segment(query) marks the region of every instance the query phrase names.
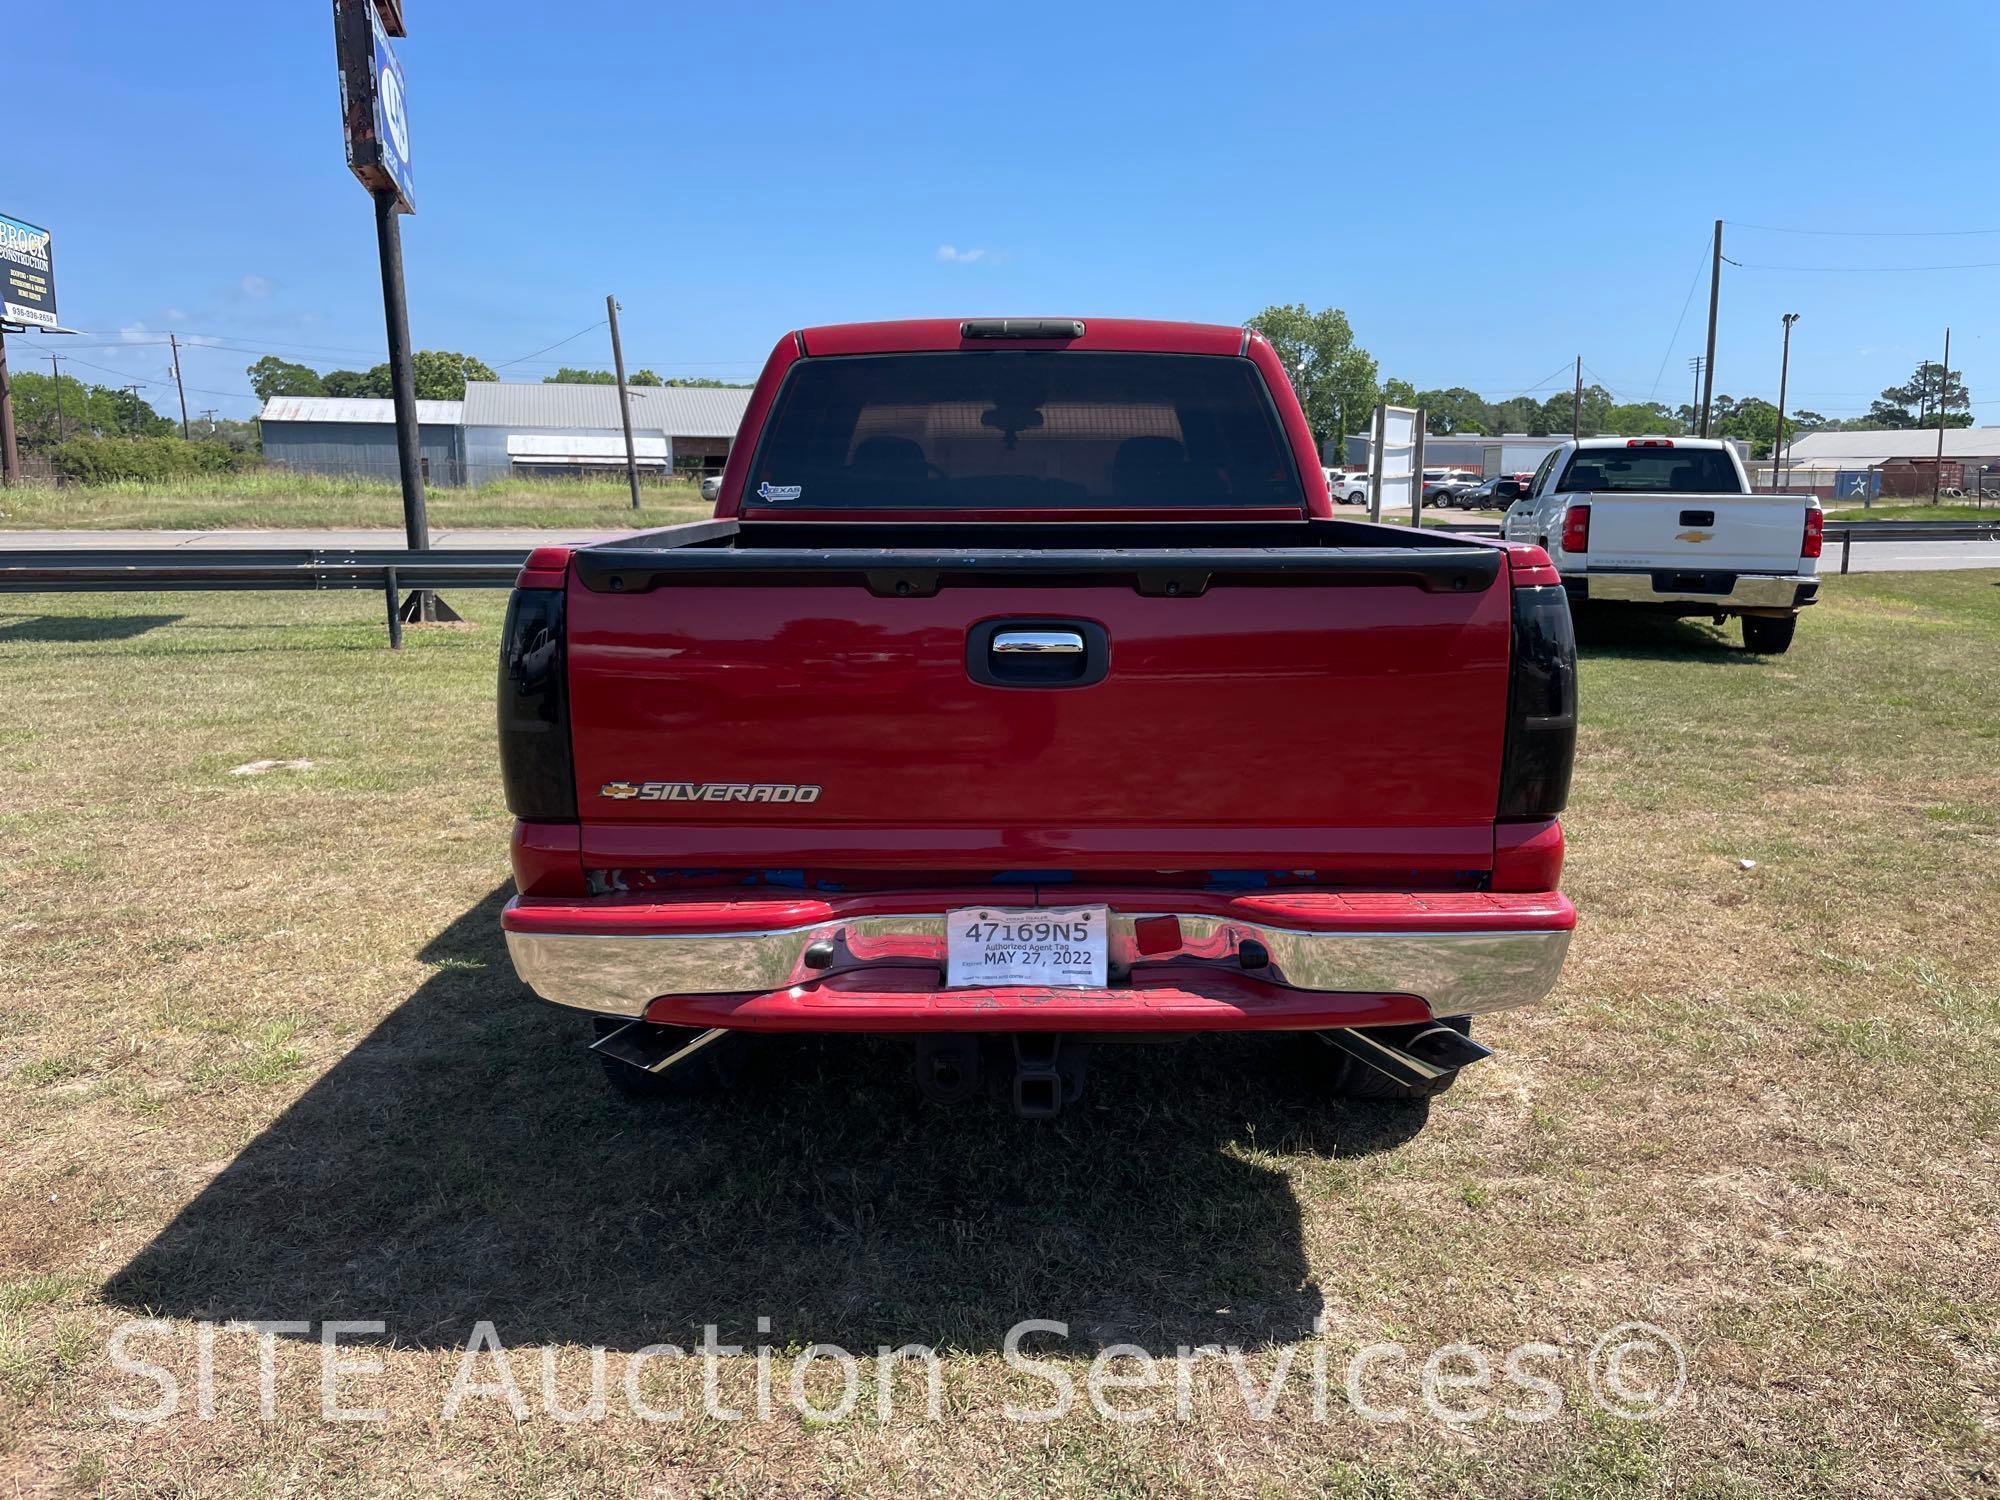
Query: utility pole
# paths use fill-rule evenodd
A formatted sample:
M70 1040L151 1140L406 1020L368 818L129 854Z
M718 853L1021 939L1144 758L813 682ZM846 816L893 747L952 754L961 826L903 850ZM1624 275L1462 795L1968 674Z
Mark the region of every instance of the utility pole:
M178 352L177 335L170 332L170 345L172 349L173 372L179 398L181 416L182 436L185 441L189 436L189 428L186 403Z
M1720 270L1722 262L1722 239L1723 221L1718 218L1714 223L1710 296L1702 398L1699 419L1699 436L1705 439L1709 436L1710 416L1713 393L1713 370L1717 333Z
M19 461L12 401L11 379L8 368L5 348L4 329L0 327L0 477L9 488L20 483Z
M1689 367L1693 375L1693 390L1690 407L1690 428L1697 428L1699 424L1699 415L1701 404L1701 375L1706 363L1702 355L1690 357Z
M636 512L640 507L640 492L630 406L617 316L619 308L614 295L607 295L606 300L609 326L624 436L627 471L631 497L631 506Z
M1772 492L1777 493L1781 486L1779 467L1785 439L1785 417L1789 351L1789 337L1793 324L1800 319L1797 313L1783 314L1783 348L1781 358L1781 373L1776 434L1771 453L1772 467Z
M429 551L429 536L404 275L396 193L392 190L373 193L385 316L385 330L391 377L400 478L409 551ZM434 596L428 591L419 591L423 606L429 606ZM427 607L415 618L426 621L434 617Z
M64 415L62 399L62 389L60 384L59 357L52 354L50 358L54 388L55 411L58 443L62 442L65 436Z
M206 409L202 414L207 425L208 435L212 436L215 430L215 420L217 413L217 409Z
M1581 418L1582 372L1580 353L1576 358L1573 410L1572 438L1581 438Z
M1940 497L1948 384L1950 377L1949 365L1950 331L1948 327L1945 331L1943 363L1940 374L1939 390L1937 400L1937 440L1933 482L1933 506L1938 505Z

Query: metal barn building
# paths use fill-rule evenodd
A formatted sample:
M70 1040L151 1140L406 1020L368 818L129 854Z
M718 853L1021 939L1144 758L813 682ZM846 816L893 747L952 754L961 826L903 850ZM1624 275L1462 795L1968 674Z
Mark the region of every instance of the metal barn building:
M392 400L386 399L310 397L274 397L267 401L260 415L263 456L271 465L302 472L396 478L399 472ZM420 447L426 481L448 485L465 483L461 401L418 401Z
M624 472L625 446L616 385L468 382L464 401L418 401L420 439L427 481L441 485L481 484L520 475L572 476ZM306 472L396 476L397 464L392 400L277 396L266 402L260 418L264 456L272 465ZM635 455L642 473L700 476L721 472L751 394L750 389L630 386Z
M579 474L622 470L626 458L617 386L592 384L469 382L464 403L464 438L469 481L475 484L527 472ZM746 388L628 386L636 456L642 470L702 475L720 472L752 393Z

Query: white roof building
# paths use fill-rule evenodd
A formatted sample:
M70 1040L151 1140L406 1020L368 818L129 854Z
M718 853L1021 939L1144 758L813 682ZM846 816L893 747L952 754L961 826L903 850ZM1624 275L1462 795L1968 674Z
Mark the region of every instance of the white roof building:
M1867 431L1822 431L1801 436L1788 445L1787 468L1862 469L1899 459L1931 460L1937 456L1939 435L1936 428ZM2000 426L1945 428L1943 455L1947 461L1985 459L2000 456Z

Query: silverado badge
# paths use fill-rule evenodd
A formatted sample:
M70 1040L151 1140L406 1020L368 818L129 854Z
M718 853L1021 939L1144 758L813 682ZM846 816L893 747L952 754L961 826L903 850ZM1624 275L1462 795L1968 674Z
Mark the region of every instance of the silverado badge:
M695 783L679 781L612 781L601 786L599 795L608 799L689 802L791 803L804 804L815 802L821 793L819 785L770 783Z

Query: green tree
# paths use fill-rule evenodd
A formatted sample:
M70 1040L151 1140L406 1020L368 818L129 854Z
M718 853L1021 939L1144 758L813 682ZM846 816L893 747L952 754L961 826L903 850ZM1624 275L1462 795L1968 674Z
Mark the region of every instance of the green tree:
M308 366L285 360L275 355L267 355L245 368L253 390L262 401L281 396L316 396L324 394L323 382L318 372Z
M615 384L616 376L612 371L562 367L556 374L544 377L543 383ZM669 384L680 385L690 383L685 381L665 381L654 371L642 368L628 377L628 387L661 387Z
M1601 432L1625 436L1650 435L1676 436L1684 434L1685 429L1682 420L1662 402L1631 402L1613 406L1605 415Z
M1478 393L1464 387L1420 391L1416 403L1426 411L1426 431L1433 435L1482 435L1492 429L1492 408Z
M1940 362L1921 361L1908 382L1884 389L1873 403L1867 416L1884 427L1899 428L1932 427L1939 425L1940 408L1943 414L1942 426L1963 427L1972 425L1971 397L1958 370L1945 371Z
M463 400L468 380L493 381L497 379L493 369L477 358L452 351L420 350L414 357L413 363L417 398L421 400Z
M329 371L322 378L323 394L331 397L387 399L393 395L393 388L388 364L384 362L364 372L342 369Z
M1411 382L1397 378L1389 378L1382 383L1381 400L1383 404L1414 409L1419 403L1418 393Z
M1495 435L1532 433L1540 424L1541 405L1528 396L1516 396L1490 406L1491 422L1488 430Z
M161 437L177 431L177 424L162 416L134 392L120 388L86 384L72 376L53 376L24 371L11 377L18 445L25 451L44 454L64 439L83 437Z
M667 387L718 389L751 389L749 382L730 382L707 377L674 377L663 382ZM632 383L642 383L636 380Z
M1321 450L1361 427L1378 398L1377 361L1356 345L1348 318L1335 307L1312 312L1303 304L1267 306L1246 325L1265 336L1297 383L1308 423Z
M1727 412L1722 411L1722 402L1718 399L1716 414L1712 421L1711 436L1750 440L1752 457L1768 457L1775 441L1778 417L1776 405L1760 398L1753 397L1730 402Z

